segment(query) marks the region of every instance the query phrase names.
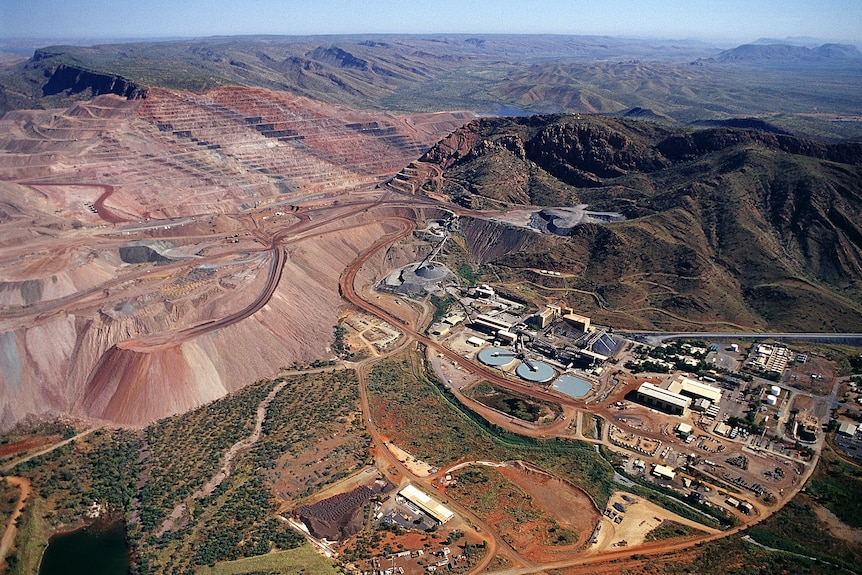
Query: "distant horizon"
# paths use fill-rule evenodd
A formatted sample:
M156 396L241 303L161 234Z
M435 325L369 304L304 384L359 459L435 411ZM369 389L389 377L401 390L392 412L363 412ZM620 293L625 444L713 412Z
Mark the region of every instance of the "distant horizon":
M715 45L737 45L765 38L786 39L790 44L794 38L815 38L822 43L862 44L862 3L855 0L826 0L816 3L805 0L723 0L669 0L635 3L619 0L591 3L575 0L541 0L528 4L513 0L439 0L433 5L405 0L374 2L366 0L248 0L240 4L225 0L188 0L178 3L167 0L152 0L137 4L120 4L106 0L83 0L73 3L57 0L6 0L0 4L0 37L5 45L11 42L90 43L187 40L226 36L463 35L531 35L598 36L659 41L702 42Z
M4 51L28 55L34 50L54 46L92 47L102 45L196 41L224 38L262 37L283 38L334 38L367 37L371 38L392 37L419 38L471 36L486 37L501 36L511 36L608 38L649 43L674 42L724 50L744 45L770 43L813 47L825 44L841 44L850 45L862 50L862 43L844 42L807 36L797 36L781 38L758 37L750 40L736 41L713 41L697 38L648 37L635 35L526 33L445 33L365 33L302 34L216 34L205 36L92 37L71 38L53 37L10 37L0 38L0 52Z

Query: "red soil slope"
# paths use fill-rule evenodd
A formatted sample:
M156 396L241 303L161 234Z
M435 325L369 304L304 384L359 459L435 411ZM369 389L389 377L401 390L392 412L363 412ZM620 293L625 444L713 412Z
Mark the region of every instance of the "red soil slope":
M7 428L29 413L64 413L136 425L192 408L277 371L280 367L325 356L341 301L337 289L340 272L359 252L395 227L380 218L397 210L380 207L385 191L376 187L471 116L459 113L404 116L353 111L261 89L225 88L198 96L153 89L146 100L128 101L108 95L61 110L13 112L0 119L0 428Z

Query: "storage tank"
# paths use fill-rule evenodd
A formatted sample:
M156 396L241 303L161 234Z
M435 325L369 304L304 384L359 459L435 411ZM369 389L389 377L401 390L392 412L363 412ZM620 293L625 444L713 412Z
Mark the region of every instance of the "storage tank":
M766 403L773 406L777 404L777 396L773 395L774 394L769 394L766 399Z
M780 396L781 392L781 388L780 387L776 385L772 385L771 387L770 394L776 396Z

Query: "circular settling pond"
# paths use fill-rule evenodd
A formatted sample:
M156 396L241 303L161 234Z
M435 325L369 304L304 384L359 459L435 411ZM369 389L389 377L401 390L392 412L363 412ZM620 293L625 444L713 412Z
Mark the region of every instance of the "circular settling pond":
M551 380L555 375L555 371L549 364L538 361L531 360L523 362L517 367L516 372L518 376L525 380L535 383L545 383Z
M501 367L510 363L516 358L517 354L513 351L499 347L489 347L481 350L478 355L479 361L486 365L493 367Z

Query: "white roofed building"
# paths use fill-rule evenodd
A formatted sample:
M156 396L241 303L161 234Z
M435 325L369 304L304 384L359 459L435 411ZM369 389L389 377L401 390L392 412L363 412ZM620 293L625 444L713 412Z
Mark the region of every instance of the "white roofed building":
M638 389L636 393L637 400L644 405L658 409L674 415L684 415L689 407L691 400L690 398L667 390L654 385L650 383L643 383Z
M414 504L438 522L442 524L447 522L455 515L454 512L430 496L412 485L408 485L398 493L407 500Z

